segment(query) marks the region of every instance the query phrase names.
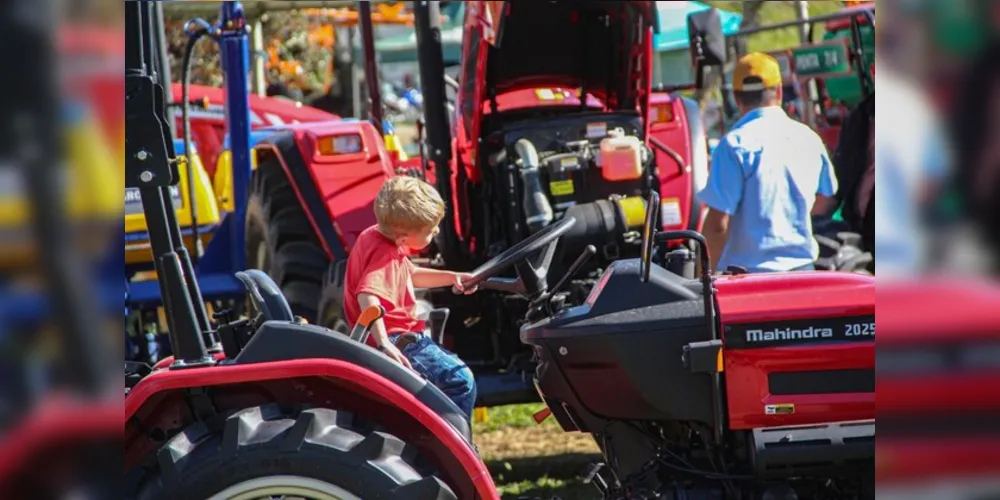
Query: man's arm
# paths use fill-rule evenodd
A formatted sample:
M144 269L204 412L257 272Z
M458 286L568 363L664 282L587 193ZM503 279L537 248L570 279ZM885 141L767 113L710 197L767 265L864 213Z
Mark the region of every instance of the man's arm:
M817 137L820 148L819 154L821 163L820 177L815 202L810 214L818 216L828 215L835 211L837 202L835 197L838 191L838 179L833 165L821 140Z
M709 250L716 263L719 261L728 240L730 217L735 214L742 200L745 180L742 162L730 144L724 140L717 147L713 153L711 170L706 188L698 194L698 199L710 208L706 218L703 231L709 246Z
M381 318L373 323L370 334L374 337L376 346L392 359L406 367L412 369L412 365L402 354L389 340L385 325ZM358 296L358 303L363 311L369 307L380 305L380 299L375 295L367 293L360 293Z
M717 263L726 244L729 233L730 215L720 211L711 208L708 213L704 223L703 233L707 241L710 254L713 258L713 262Z

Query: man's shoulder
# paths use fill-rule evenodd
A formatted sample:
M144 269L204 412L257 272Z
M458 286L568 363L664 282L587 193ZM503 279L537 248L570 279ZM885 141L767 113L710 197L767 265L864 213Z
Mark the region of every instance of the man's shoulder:
M825 153L826 145L822 138L817 131L805 123L788 117L785 125L792 134L799 146L810 144L815 147L821 148Z
M726 133L720 141L719 145L733 154L739 155L744 152L759 149L762 143L763 135L761 128L756 120L740 124Z

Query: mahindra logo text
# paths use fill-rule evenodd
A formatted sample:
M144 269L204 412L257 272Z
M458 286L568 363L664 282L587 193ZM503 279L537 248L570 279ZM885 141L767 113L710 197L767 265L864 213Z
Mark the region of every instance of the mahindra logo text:
M827 328L818 328L811 327L803 329L797 329L781 328L765 330L759 329L746 331L746 342L753 343L791 340L801 340L824 339L833 338L834 334L833 329Z

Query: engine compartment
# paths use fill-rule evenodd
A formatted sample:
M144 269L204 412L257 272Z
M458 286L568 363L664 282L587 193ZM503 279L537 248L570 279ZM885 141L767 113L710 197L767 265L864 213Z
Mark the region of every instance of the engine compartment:
M597 253L566 285L560 298L569 306L582 303L602 272L613 260L639 256L645 197L651 189L660 189L655 174L655 156L649 150L641 154L641 176L633 180L609 181L602 176L599 161L601 141L612 131L620 128L623 135L642 136L643 118L636 111L608 112L581 107L551 106L487 113L483 118L482 139L476 153L480 182L465 184L463 235L469 243L469 270L519 243L536 231L569 215L577 221L572 230L561 238L549 272L550 286L562 276L587 245L595 245ZM519 297L494 293L459 296L446 292L431 292L428 298L438 307L447 307L452 311L446 342L476 372L483 394L500 394L497 398L483 399L480 404L512 404L538 399L528 380L535 367L530 349L509 333L518 331L527 311L527 302Z
M615 259L636 255L632 247L642 221L620 205L620 201L644 196L652 189L658 189L653 153L643 144L641 155L641 173L632 179L608 180L602 171L601 143L617 131L626 137L642 137L642 120L637 113L609 113L586 111L539 116L537 109L527 112L511 112L488 116L484 124L484 138L479 154L484 176L483 208L474 227L480 227L488 258L570 213L577 219L577 226L563 240L559 262L573 259L586 244L598 245L598 257L589 271L602 268Z

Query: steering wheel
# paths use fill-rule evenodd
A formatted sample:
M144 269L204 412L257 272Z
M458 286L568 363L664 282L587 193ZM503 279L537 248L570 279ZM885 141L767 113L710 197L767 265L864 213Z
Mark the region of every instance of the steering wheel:
M287 301L274 281L266 274L259 270L249 270L236 273L235 277L241 281L246 288L250 296L252 304L263 317L264 321L294 321L294 316Z
M571 229L577 221L572 217L565 217L559 221L546 227L482 265L471 273L472 277L463 283L464 288L478 287L512 293L530 298L547 290L547 274L556 250L558 239ZM514 279L496 277L511 266L515 266L518 278ZM534 263L528 261L530 257L541 250L545 250L540 260Z
M649 282L652 263L652 257L655 240L656 228L658 220L658 209L660 205L660 196L654 191L648 196L646 214L643 232L640 265L640 278L643 283Z

